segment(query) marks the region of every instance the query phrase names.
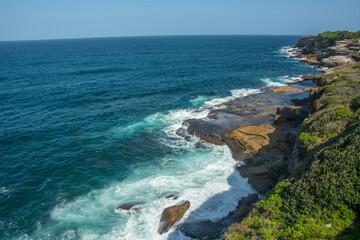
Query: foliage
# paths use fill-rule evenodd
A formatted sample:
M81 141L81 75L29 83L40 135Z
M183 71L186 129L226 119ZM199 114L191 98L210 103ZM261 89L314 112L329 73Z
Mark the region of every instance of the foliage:
M317 76L318 81L324 86L319 88L317 92L317 98L313 105L314 112L311 118L304 122L301 128L301 132L298 137L298 142L300 147L308 151L325 142L329 139L334 137L344 131L348 123L359 117L360 110L358 113L357 110L360 105L360 91L359 87L354 87L358 82L358 78L354 78L343 72L334 72L336 73L326 74L321 76Z
M337 136L333 143L325 147L322 146L315 151L312 168L299 179L293 178L285 180L277 185L272 193L265 199L260 201L257 205L256 209L243 221L232 226L224 237L226 239L323 239L334 238L351 225L352 225L356 218L356 214L360 209L360 153L358 150L360 147L360 123L358 122L351 126L343 133Z
M317 35L320 37L327 38L334 41L342 40L347 39L355 39L360 38L360 31L356 32L346 31L326 31L328 32L324 32Z

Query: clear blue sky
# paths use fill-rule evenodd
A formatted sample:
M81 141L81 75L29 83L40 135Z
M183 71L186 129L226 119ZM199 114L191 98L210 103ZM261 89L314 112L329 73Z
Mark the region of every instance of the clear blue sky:
M0 40L50 39L63 38L134 36L163 35L192 35L215 34L286 34L309 35L328 30L350 30L355 31L360 30L360 0L273 0L138 0L0 0Z

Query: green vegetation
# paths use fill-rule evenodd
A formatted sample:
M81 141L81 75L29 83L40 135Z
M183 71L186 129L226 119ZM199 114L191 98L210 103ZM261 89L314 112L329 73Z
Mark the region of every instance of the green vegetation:
M229 240L252 239L360 239L360 225L359 221L360 213L360 102L360 75L356 67L343 66L336 69L340 70L333 74L323 75L319 81L325 85L317 90L311 117L303 123L298 138L298 144L304 151L304 156L294 172L288 179L280 182L266 198L260 201L248 216L239 223L233 224L222 238Z
M360 103L360 99L356 98L360 95L359 90L360 89L359 78L351 72L351 74L347 74L343 72L338 72L319 76L318 77L318 82L325 86L319 88L316 94L317 98L313 106L313 111L311 118L304 122L301 128L301 132L298 137L299 146L308 151L323 143L329 139L334 137L344 131L348 123L356 119L359 115L357 110Z
M360 38L360 31L356 32L346 31L326 31L328 32L324 32L317 35L320 37L327 38L333 41L335 41L347 39L355 39Z

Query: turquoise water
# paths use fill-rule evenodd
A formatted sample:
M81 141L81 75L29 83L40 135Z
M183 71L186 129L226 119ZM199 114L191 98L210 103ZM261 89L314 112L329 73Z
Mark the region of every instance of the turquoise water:
M190 200L191 206L183 221L192 221L206 219L216 221L235 209L238 200L254 191L233 167L235 163L228 148L208 144L206 149L195 149L197 138L192 136L189 142L176 134L183 120L190 118L205 117L210 109L223 102L257 92L264 86L279 86L299 78L301 74L315 74L315 69L288 58L288 46L297 43L298 36L185 36L181 37L147 37L5 42L0 43L0 239L187 239L180 231L173 230L161 236L156 232L162 209L183 200ZM137 203L141 209L128 211L115 209L121 204ZM165 198L170 193L178 196L177 200Z

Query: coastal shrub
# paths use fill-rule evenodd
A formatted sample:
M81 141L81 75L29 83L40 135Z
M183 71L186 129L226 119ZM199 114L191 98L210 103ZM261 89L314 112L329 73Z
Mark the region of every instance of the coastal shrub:
M299 135L298 139L299 143L306 148L308 148L316 143L317 141L316 137L310 135L310 133L303 132Z
M335 209L344 204L359 212L360 196L360 124L358 121L354 126L350 127L344 132L336 137L333 143L327 147L317 149L317 154L314 155L313 163L310 171L305 174L302 179L294 181L289 186L284 197L287 201L289 211L294 211L291 209L296 209L296 212L308 214L320 209L315 206L322 208Z
M360 31L356 32L346 31L329 31L318 34L319 38L320 37L326 38L332 41L335 41L347 39L355 39L360 38Z
M323 87L322 88L323 92L321 93L326 94L328 94L332 92L335 92L336 91L336 87L332 85L327 85Z
M348 120L348 121L352 119L353 115L353 114L349 108L344 105L340 105L335 107L335 112L337 120Z
M302 177L288 179L281 182L275 188L266 198L258 202L254 211L244 220L240 223L235 223L225 235L223 239L334 239L348 227L354 223L358 216L360 209L360 150L360 122L356 122L350 126L329 143L325 143L313 150L311 170L305 172ZM351 232L348 236L359 236Z

